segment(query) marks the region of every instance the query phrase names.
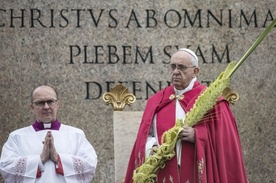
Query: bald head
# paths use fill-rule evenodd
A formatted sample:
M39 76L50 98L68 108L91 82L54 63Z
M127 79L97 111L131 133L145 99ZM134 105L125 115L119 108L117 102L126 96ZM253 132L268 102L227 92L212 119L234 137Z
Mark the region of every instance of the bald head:
M53 94L56 98L57 100L58 98L58 94L56 90L52 87L45 85L41 85L43 86L40 86L34 89L31 94L31 102L35 101L34 100L34 97L40 93L42 92L40 91L44 91L46 90L48 92L52 93L52 96Z
M57 93L54 88L53 88L49 86L43 85L38 87L33 90L31 99L32 101L31 107L33 110L34 115L35 113L36 120L43 123L50 123L56 120L57 111L59 107L59 103Z

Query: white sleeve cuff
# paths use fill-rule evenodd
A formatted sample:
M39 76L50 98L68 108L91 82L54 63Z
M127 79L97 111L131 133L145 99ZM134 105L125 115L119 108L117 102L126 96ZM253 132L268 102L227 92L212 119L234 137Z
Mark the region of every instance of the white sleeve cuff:
M41 158L38 165L38 166L41 172L45 171L44 170L44 166L41 160Z
M146 157L149 157L150 153L150 147L151 149L156 142L157 144L157 139L156 141L155 137L148 137L145 150Z

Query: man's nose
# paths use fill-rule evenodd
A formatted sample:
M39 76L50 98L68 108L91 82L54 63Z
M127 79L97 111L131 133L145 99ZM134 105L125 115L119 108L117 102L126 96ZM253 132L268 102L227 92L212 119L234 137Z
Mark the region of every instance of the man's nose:
M47 102L45 100L44 106L43 104L43 108L49 108L49 106Z
M175 67L173 71L171 72L176 73L178 74L180 71L178 67Z

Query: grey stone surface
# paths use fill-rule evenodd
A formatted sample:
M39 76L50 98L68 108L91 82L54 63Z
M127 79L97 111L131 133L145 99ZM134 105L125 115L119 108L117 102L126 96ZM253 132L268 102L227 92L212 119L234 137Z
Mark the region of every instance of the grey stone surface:
M122 182L124 179L128 162L133 145L135 141L140 123L143 113L142 111L114 111L113 121L114 133L114 151L115 173L115 182Z
M99 157L99 162L95 178L92 182L99 183L114 182L114 153L113 110L103 102L101 95L108 90L108 82L115 82L110 84L109 88L113 86L120 81L125 81L124 85L129 88L129 92L135 92L138 99L134 104L125 108L126 111L143 111L147 98L160 88L165 87L169 78L169 74L163 61L169 61L169 57L166 53L170 54L177 50L175 46L184 47L189 47L196 52L199 57L201 71L198 80L203 81L212 81L224 70L230 60L239 60L264 29L276 15L276 0L261 1L257 0L231 1L226 0L170 1L149 1L145 0L137 1L91 1L85 0L81 1L53 0L43 1L21 0L2 0L0 10L0 119L1 123L0 134L0 148L4 144L10 132L18 128L31 124L34 120L29 105L29 96L32 89L36 86L43 84L49 84L56 87L60 94L61 107L58 114L59 119L63 122L83 129L89 140L94 146ZM275 28L264 40L233 76L231 80L231 85L240 95L240 99L232 108L238 123L249 182L276 182L275 170L276 164L274 154L276 150L275 123L276 116L275 109L276 95L275 74L276 64L275 60L276 38ZM89 93L89 99L87 99L87 82L95 82L100 85L90 84ZM15 18L24 15L24 19L16 18L12 19L11 12ZM151 47L152 52L146 57ZM80 47L80 54L78 50L76 45ZM70 55L70 45L73 51ZM226 49L228 47L228 60ZM71 55L75 56L70 60Z

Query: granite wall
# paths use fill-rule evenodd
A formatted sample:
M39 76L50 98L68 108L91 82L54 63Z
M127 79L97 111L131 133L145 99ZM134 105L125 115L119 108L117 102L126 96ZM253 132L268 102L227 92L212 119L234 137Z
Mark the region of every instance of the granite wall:
M178 47L188 47L196 52L199 58L201 70L198 79L207 84L216 78L220 72L224 70L230 61L239 60L265 28L269 25L276 16L276 0L261 1L257 0L198 0L168 1L158 0L122 1L124 0L100 1L78 0L74 1L62 0L58 1L50 0L45 1L21 0L1 0L0 15L0 117L1 124L0 133L0 148L4 144L10 132L18 128L32 124L34 117L29 106L30 102L29 98L31 90L35 87L42 84L48 84L56 87L60 95L61 106L57 117L64 123L78 127L84 130L89 140L95 148L99 157L99 162L96 175L93 182L100 183L114 182L114 149L113 126L113 109L102 101L102 94L119 82L123 83L138 98L133 105L125 107L125 111L142 111L149 96L160 89L168 85L169 77L167 66L171 55ZM275 68L276 33L274 29L263 41L231 78L231 87L240 94L240 99L232 108L237 119L249 181L253 183L266 182L276 182L275 168L276 164L274 154L276 150L275 124L276 82Z

